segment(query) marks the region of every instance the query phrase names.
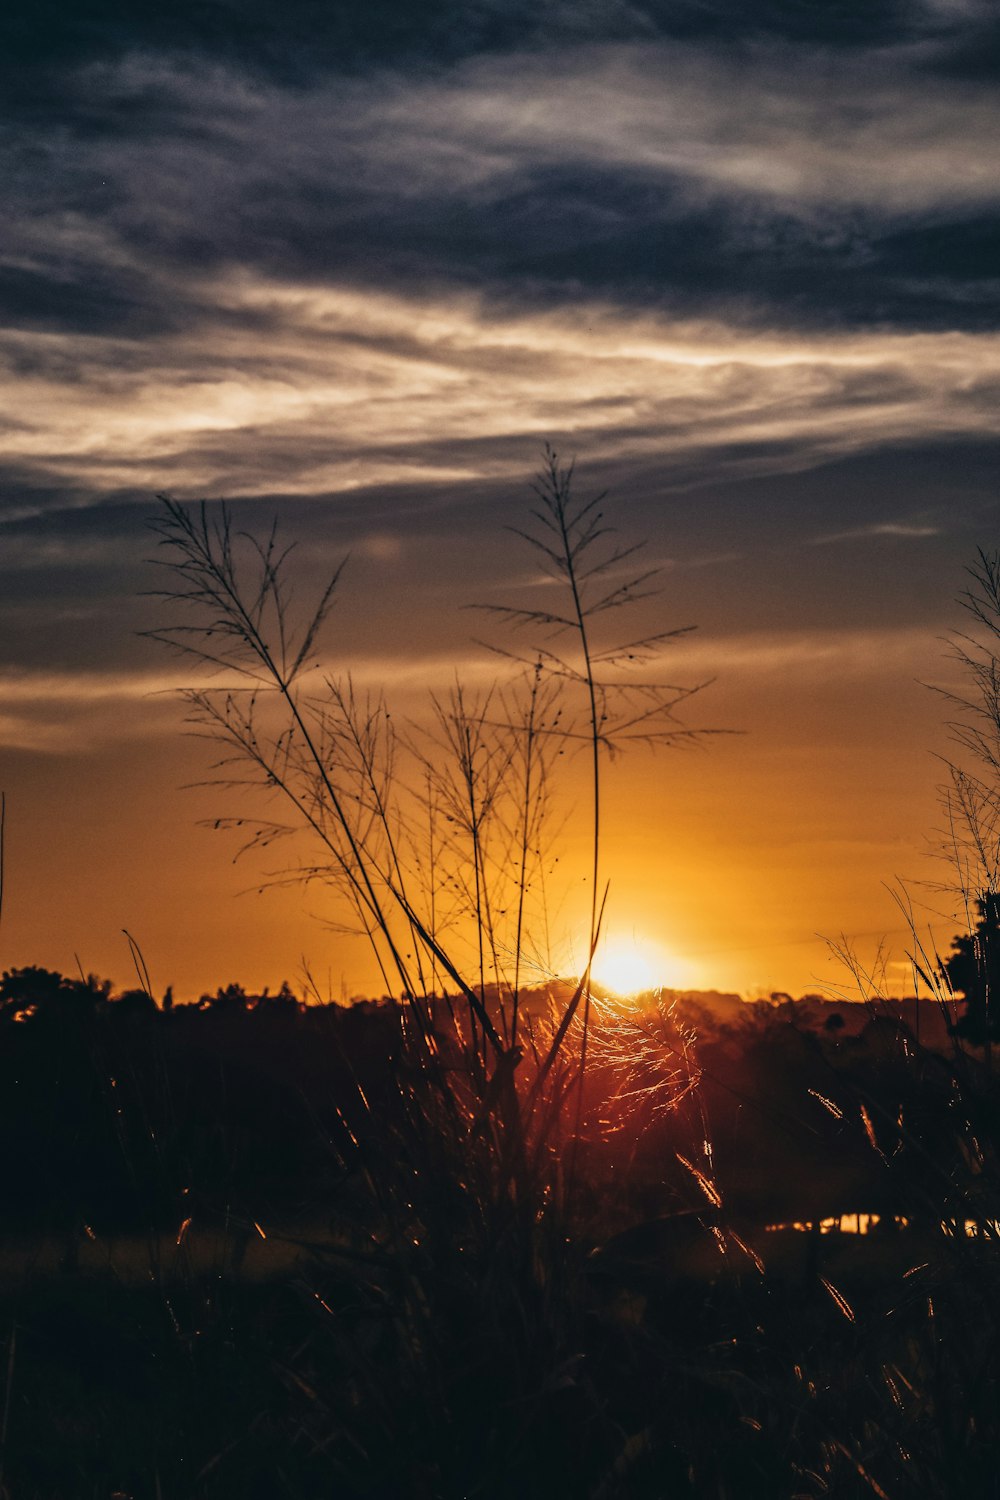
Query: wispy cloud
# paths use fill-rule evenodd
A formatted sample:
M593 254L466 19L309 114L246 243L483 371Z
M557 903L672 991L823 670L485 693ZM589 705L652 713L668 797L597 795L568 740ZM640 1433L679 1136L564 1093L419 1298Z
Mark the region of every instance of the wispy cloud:
M388 485L465 483L519 473L543 437L555 437L592 461L660 455L681 485L714 476L778 473L925 437L969 438L990 429L1000 384L1000 341L993 326L1000 108L993 89L934 67L941 43L924 38L858 47L764 38L723 49L712 35L683 43L624 10L645 39L576 41L564 28L559 45L480 52L443 67L376 64L345 75L318 68L294 86L218 55L135 46L65 68L63 113L7 157L9 236L1 274L0 395L6 415L5 459L23 474L9 511L24 517L51 504L169 488L184 494L327 496ZM940 255L940 236L962 254Z
M60 341L60 363L26 378L9 358L0 370L0 396L17 424L6 440L7 457L47 495L84 485L92 493L170 489L189 494L345 493L357 487L435 481L455 486L478 477L520 473L543 437L563 435L582 455L609 458L655 452L710 473L778 470L933 435L972 435L981 431L1000 382L1000 337L991 334L927 333L756 334L593 302L569 312L508 312L468 294L428 298L257 280L244 274L213 283L215 314L184 334L147 342L142 373L120 367L118 341ZM253 324L266 307L271 333L263 343Z
M55 755L99 750L101 746L162 735L171 725L176 733L188 712L186 695L190 689L246 692L246 678L219 676L180 667L163 671L117 669L105 671L0 670L0 748L37 750ZM424 705L429 692L446 693L459 679L471 689L486 689L496 684L499 658L482 649L415 653L408 655L357 654L351 660L351 677L359 693L390 693L408 713ZM324 673L315 674L314 688L323 691ZM261 700L260 711L266 714L266 700Z
M530 162L614 165L682 181L698 191L725 191L826 210L832 205L872 207L884 212L996 201L998 101L993 89L929 77L919 70L919 53L878 49L861 58L841 51L761 45L730 54L675 44L566 48L560 55L470 62L447 81L391 86L364 118L372 149L409 194L446 182L466 189L501 179Z
M936 524L912 522L882 522L835 532L813 538L813 545L822 546L848 541L883 538L891 538L920 540L940 536L943 528Z
M759 41L731 47L651 38L643 42L591 43L469 57L446 69L396 67L316 75L294 89L206 56L133 51L70 70L64 78L63 120L33 134L8 154L4 185L10 216L0 290L13 322L41 334L71 330L93 340L108 332L132 343L183 329L212 311L203 294L206 271L227 276L240 266L259 279L433 290L452 283L524 305L595 292L653 303L709 307L741 321L919 323L946 304L950 326L981 324L996 274L988 236L976 251L977 226L998 212L1000 105L991 86L933 71L930 44L862 49ZM963 255L941 256L939 241L957 230ZM260 307L256 332L268 333L267 307Z
M926 628L907 626L876 629L853 627L752 632L733 637L712 639L698 635L686 639L674 647L670 654L671 667L686 674L739 677L779 675L783 682L798 679L810 682L866 678L877 679L909 670L915 674L926 665L929 648L933 651L933 639Z
M77 95L110 110L129 105L140 133L147 122L144 168L169 196L156 209L184 217L195 200L216 192L224 205L266 177L299 188L319 178L362 203L365 194L395 194L411 202L427 195L510 194L516 176L553 166L618 167L702 191L721 191L825 209L837 204L891 212L996 202L998 101L992 88L927 72L927 54L910 46L844 53L843 49L764 43L725 50L700 44L646 43L563 45L559 50L472 58L440 74L382 70L361 78L333 76L292 92L212 64L138 54L84 68L74 79ZM123 143L111 137L92 146L92 163L118 169L120 184L128 183ZM257 151L252 174L236 184L226 174L234 154L252 143ZM181 168L198 158L208 178L191 182Z

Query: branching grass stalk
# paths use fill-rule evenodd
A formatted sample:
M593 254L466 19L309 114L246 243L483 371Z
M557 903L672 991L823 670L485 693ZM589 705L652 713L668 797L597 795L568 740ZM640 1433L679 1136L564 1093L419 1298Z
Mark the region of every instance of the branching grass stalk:
M240 753L266 772L268 784L282 792L330 851L351 892L369 913L375 930L386 945L407 997L416 991L374 883L373 859L357 836L321 750L303 712L296 684L311 662L314 645L330 607L343 565L335 571L297 640L288 623L288 597L281 578L291 549L278 550L274 527L265 545L245 536L259 563L259 577L248 598L243 592L234 554L231 521L224 507L217 522L211 524L205 503L192 512L164 495L165 515L153 524L163 543L175 553L167 565L181 578L181 585L164 596L202 611L202 618L193 625L169 626L149 634L219 672L233 671L249 680L250 707L240 720L231 692L221 713L204 692L188 695L197 713L210 718ZM347 846L347 855L336 846L322 822L281 771L281 752L289 753L290 741L275 741L275 756L265 754L251 724L256 692L263 685L276 689L337 827ZM505 1046L481 1000L419 918L406 897L383 870L383 885L397 909L470 1003L489 1046L499 1058ZM278 642L274 650L265 632L265 618L272 619Z
M514 949L514 968L511 1021L511 1048L517 1048L520 995L521 967L524 935L525 899L528 881L528 852L532 831L531 811L533 803L537 735L536 716L538 710L541 675L541 663L537 661L532 675L528 711L524 724L523 787L521 830L517 891L517 908Z
M277 552L275 523L265 546L249 535L247 539L261 561L260 579L256 593L247 604L238 586L228 511L222 509L219 522L211 527L205 503L194 513L163 495L166 517L154 523L162 540L177 553L168 565L182 578L185 587L168 595L173 599L207 607L213 617L209 626L174 626L157 633L158 638L220 670L233 669L259 683L258 663L266 682L277 689L319 775L330 806L349 845L354 868L342 861L343 870L365 901L399 962L384 914L340 798L302 714L293 685L307 662L332 600L344 564L335 571L309 621L293 660L289 663L290 640L288 635L286 602L281 589L281 567L290 551ZM270 603L280 646L275 655L260 625ZM216 651L190 645L189 631L207 640L220 633L229 644ZM257 744L248 736L243 748L256 759ZM250 659L241 659L240 647L245 647Z
M635 676L678 631L665 631L607 646L598 640L599 622L650 594L654 569L632 573L633 547L618 546L597 499L580 502L573 491L573 473L548 449L531 511L537 534L520 531L561 593L553 610L498 607L507 623L542 635L527 655L500 651L517 675L512 683L471 698L458 683L448 700L431 699L433 726L397 734L384 700L358 697L351 679L318 671L317 645L344 565L338 568L301 624L291 616L290 548L279 546L274 527L263 542L234 529L228 509L186 508L167 498L156 527L176 583L161 594L190 617L150 634L216 673L222 684L188 691L191 724L225 746L219 784L273 796L290 821L220 818L216 826L243 827L244 851L258 851L301 830L313 835L322 850L320 860L268 879L332 880L370 944L388 993L398 992L403 1096L416 1140L438 1139L483 1234L501 1239L517 1204L519 1242L530 1242L558 1156L560 1137L580 1138L591 1023L591 974L608 896L602 880L602 759L628 743L651 746L689 742L696 734L678 724L676 709L694 690ZM540 896L548 923L545 885L550 783L557 754L586 748L589 771L589 903L583 971L550 1019L523 1014L522 998L532 912ZM458 956L464 931L472 937L468 965ZM576 1091L576 1126L567 1131L566 1111ZM439 982L450 1023L442 1034ZM452 1007L455 994L465 1003L461 1025ZM568 652L552 649L560 634L570 641Z
M600 495L579 509L571 521L569 511L574 464L561 470L555 450L547 449L543 482L534 488L543 506L557 524L565 577L571 591L574 623L579 637L589 714L592 810L591 893L587 960L582 986L584 1012L581 1045L580 1082L577 1111L577 1137L579 1130L587 1056L591 995L591 970L598 939L598 885L600 868L601 794L600 731L598 717L597 691L586 616L581 597L580 564L584 553L606 530L600 527L601 513L597 508L605 496Z
M393 771L393 742L383 699L373 709L368 703L360 726L352 679L348 676L346 688L332 679L326 679L326 688L360 767L359 803L366 796L370 798L372 810L383 834L391 875L404 904L404 911L413 911L402 864L398 837L391 820L389 801ZM408 986L414 1002L427 991L423 963L423 945L417 941L412 919L407 916L417 969L418 988ZM380 729L384 745L384 764L380 771L377 753ZM421 1023L425 1030L428 1024L426 1015L421 1011Z
M565 591L566 606L541 609L511 605L480 606L518 628L527 628L542 638L531 657L504 650L499 653L561 685L582 690L585 706L582 726L566 723L557 730L563 740L587 745L590 792L590 910L583 973L556 1031L535 1086L545 1079L582 1003L582 1018L576 1138L579 1134L590 1025L592 967L599 940L608 887L601 893L602 787L602 751L613 753L627 741L652 746L693 740L699 733L678 727L675 707L698 690L660 682L643 682L624 675L623 669L650 662L666 642L686 633L686 629L662 631L596 649L592 630L599 618L653 596L656 567L631 571L632 561L642 545L619 546L602 510L604 492L584 501L574 493L574 464L562 465L555 450L546 446L542 470L533 488L537 503L530 512L536 529L510 528L541 558L545 574ZM576 642L576 658L544 643L567 635Z

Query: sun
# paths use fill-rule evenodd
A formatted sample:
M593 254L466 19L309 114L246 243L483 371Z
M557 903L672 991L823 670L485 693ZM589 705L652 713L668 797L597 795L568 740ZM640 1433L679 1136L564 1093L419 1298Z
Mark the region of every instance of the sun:
M670 958L660 946L634 935L626 938L613 938L600 944L592 966L592 977L602 987L620 996L629 996L659 987L667 982L666 975L672 966Z

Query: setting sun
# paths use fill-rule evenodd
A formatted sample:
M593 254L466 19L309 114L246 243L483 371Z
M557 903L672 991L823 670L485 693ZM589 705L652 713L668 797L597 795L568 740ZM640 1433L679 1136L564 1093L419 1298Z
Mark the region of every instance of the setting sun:
M601 986L620 995L633 995L669 983L672 969L676 968L676 963L658 944L633 936L626 938L614 938L600 945L592 967L592 977Z

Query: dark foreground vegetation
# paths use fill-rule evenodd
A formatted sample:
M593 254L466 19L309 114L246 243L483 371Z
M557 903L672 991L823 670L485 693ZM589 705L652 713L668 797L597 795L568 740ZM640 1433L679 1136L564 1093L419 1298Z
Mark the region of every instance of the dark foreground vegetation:
M968 1051L936 1005L855 1005L661 994L628 1005L595 995L590 1064L578 1133L559 1123L529 1145L546 1163L516 1163L493 1118L468 1114L469 1025L443 1000L430 1008L438 1043L433 1066L452 1081L459 1132L404 1005L304 1006L289 992L248 998L235 985L198 1005L161 1009L141 990L115 998L109 986L26 970L6 974L0 987L0 1146L6 1166L1 1304L6 1331L3 1485L14 1500L71 1496L550 1497L993 1495L1000 1429L1000 1235L997 1228L998 1087L982 1050ZM568 993L551 986L524 996L523 1025L534 1036L563 1011ZM864 1236L838 1227L852 1214L869 1215Z

